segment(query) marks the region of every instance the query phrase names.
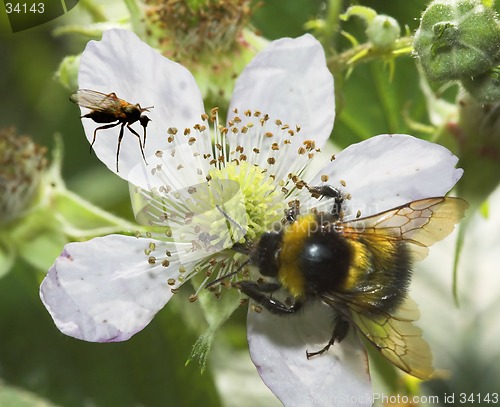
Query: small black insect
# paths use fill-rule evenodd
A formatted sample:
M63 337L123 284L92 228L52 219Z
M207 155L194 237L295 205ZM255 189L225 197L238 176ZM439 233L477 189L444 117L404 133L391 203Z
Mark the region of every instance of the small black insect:
M149 121L152 120L142 113L149 111L153 106L143 108L138 104L132 104L122 99L118 98L114 92L107 94L87 89L79 89L70 96L70 100L82 107L91 109L91 112L80 117L85 118L89 118L98 123L112 123L107 125L101 126L94 130L93 139L90 148L91 152L95 142L97 131L114 127L121 124L116 155L116 171L119 172L119 167L118 162L121 143L124 133L124 129L125 125L138 139L143 159L147 163L145 158L144 151L146 140L146 128ZM143 135L143 142L140 135L130 126L138 120L144 130Z

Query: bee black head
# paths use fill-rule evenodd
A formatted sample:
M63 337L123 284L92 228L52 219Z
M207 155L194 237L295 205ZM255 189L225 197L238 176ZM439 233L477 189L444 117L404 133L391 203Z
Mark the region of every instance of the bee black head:
M282 240L282 235L277 232L266 232L261 237L258 244L256 252L253 260L257 265L261 274L267 277L276 277L279 269L279 255L281 250Z

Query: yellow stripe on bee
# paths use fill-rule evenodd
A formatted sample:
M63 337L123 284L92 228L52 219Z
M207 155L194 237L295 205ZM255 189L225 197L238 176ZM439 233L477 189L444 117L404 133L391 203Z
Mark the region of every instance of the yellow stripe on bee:
M302 252L304 244L311 231L317 229L317 225L314 214L303 216L300 217L286 228L283 235L282 248L280 254L280 266L278 274L278 278L280 282L295 298L302 297L305 293L305 282L304 277L299 267L299 257Z
M346 291L351 291L361 284L367 279L369 273L375 272L378 270L373 270L374 266L379 267L391 268L395 253L395 249L393 245L390 241L382 239L371 240L365 237L365 242L353 239L349 239L349 243L353 251L352 262L349 268L347 276L340 289Z
M360 242L353 239L349 241L349 243L353 251L352 262L350 266L346 277L340 289L348 292L354 289L360 282L366 278L366 274L371 264L370 260L370 254L367 249L365 245Z

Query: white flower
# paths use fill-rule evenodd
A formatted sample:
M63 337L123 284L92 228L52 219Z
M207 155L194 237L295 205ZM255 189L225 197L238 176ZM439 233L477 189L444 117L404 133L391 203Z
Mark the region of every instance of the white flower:
M153 227L146 237L112 235L67 245L41 285L41 298L61 332L76 338L98 342L126 340L146 326L182 284L194 276L207 276L199 286L199 293L209 280L232 272L245 258L229 249L243 238L256 239L282 218L288 203L299 198L302 208L326 204L295 186L305 176L308 165L327 140L332 130L335 113L333 79L326 66L324 53L319 43L311 35L274 41L249 64L236 83L226 126L219 126L215 112L205 115L200 93L191 74L183 67L161 56L128 31L112 30L105 33L102 42L90 42L82 56L79 78L79 88L111 93L131 103L155 107L150 111L144 162L136 138L125 129L119 159L119 176L130 182L134 207L139 221ZM346 341L319 357L307 361L304 350L318 350L330 339L333 310L320 303L311 303L299 317L278 318L267 313L248 312L248 337L252 358L265 382L285 405L343 406L344 397L356 397L359 405L371 405L371 391L365 350L352 331ZM311 186L320 185L325 181L350 195L351 200L344 216L355 217L359 209L366 216L418 199L445 195L461 176L461 170L455 168L457 158L444 148L406 135L382 135L347 148L307 182ZM93 148L97 156L116 174L117 128L99 131ZM87 137L91 142L97 124L88 119L82 119Z

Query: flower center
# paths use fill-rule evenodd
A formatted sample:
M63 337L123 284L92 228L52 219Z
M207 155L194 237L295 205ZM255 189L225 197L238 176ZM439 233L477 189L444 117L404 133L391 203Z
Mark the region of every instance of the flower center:
M233 204L224 208L227 214L231 219L230 223L236 223L241 227L245 228L245 239L250 241L255 239L271 227L273 223L278 221L283 217L284 203L284 197L277 188L275 180L266 175L266 171L256 165L243 161L238 163L234 162L228 163L222 169L214 169L209 172L210 177L214 180L230 180L236 182L240 190L241 194L240 199L234 200ZM243 204L244 213L240 210Z
M209 281L239 270L252 246L262 234L270 230L283 219L294 188L299 188L299 176L317 151L314 141L301 138L295 141L300 126L292 129L281 121L259 112L244 111L247 124L237 116L228 122L228 128L218 124L217 109L213 109L210 115L202 115L203 122L181 132L174 128L168 130L168 142L173 146L148 158L151 170L151 189L133 188L133 199L136 218L141 224L153 226L148 236L164 241L171 249L166 256L157 248L145 251L149 261L179 268L178 282L182 283L196 276L203 280L196 283L198 289L193 299ZM238 245L242 250L230 250ZM172 278L172 287L177 282Z

